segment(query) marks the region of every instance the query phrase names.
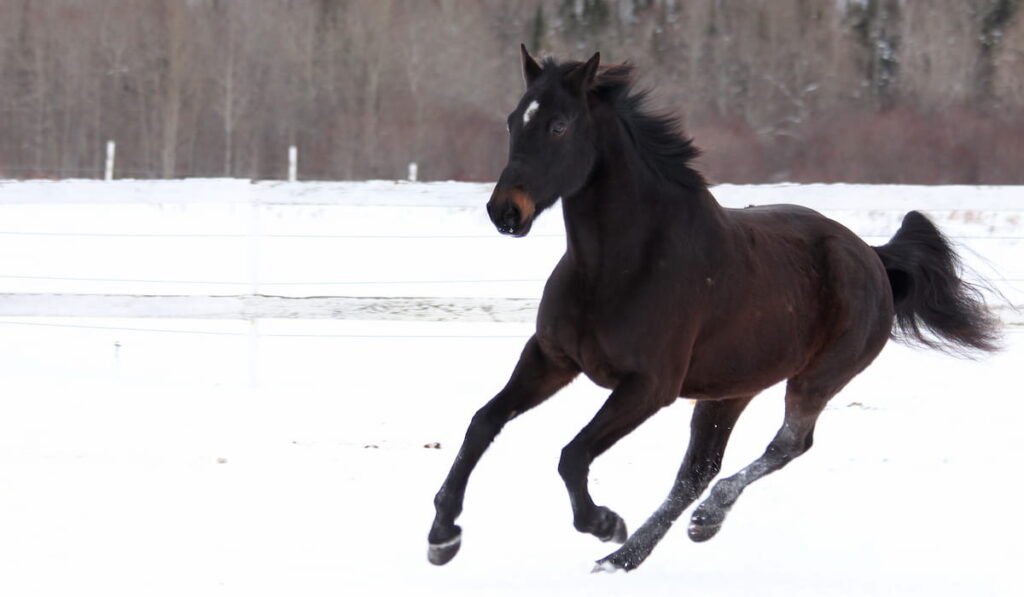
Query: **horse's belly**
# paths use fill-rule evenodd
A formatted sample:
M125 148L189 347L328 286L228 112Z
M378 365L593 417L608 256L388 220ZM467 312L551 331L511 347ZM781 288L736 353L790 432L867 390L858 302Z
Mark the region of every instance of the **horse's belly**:
M719 376L712 376L706 377L698 375L687 377L679 393L680 397L695 399L723 399L755 395L761 391L789 377L785 374L770 376L763 373L759 375Z
M806 363L807 352L800 349L799 343L752 343L725 349L696 346L679 395L690 398L726 398L753 395L798 373Z

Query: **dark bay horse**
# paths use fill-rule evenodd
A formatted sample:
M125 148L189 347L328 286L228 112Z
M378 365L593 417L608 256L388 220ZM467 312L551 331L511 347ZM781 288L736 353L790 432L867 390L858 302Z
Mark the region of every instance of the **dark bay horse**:
M872 248L843 226L810 209L789 205L726 210L716 202L702 176L689 165L699 152L671 119L645 110L644 93L632 90L632 69L627 64L600 68L598 53L585 62L537 62L521 48L527 91L509 117L509 160L486 207L499 232L524 237L538 214L561 198L568 249L546 283L536 325L506 386L474 415L454 464L435 499L436 516L429 534L429 561L440 566L453 558L461 545L461 529L454 523L461 511L468 477L489 444L508 421L546 400L581 373L612 393L594 417L563 450L558 469L569 492L576 530L624 545L598 562L598 570L633 569L644 561L682 512L701 495L718 472L731 430L750 400L765 388L787 379L784 422L762 456L732 476L719 480L692 515L688 535L696 542L712 538L747 485L787 464L810 448L816 421L828 401L876 358L890 336L959 354L995 350L999 326L976 289L961 278L959 260L942 234L919 212L909 212L890 243ZM607 507L595 505L587 489L590 463L657 411L680 397L696 399L688 449L667 499L636 532L629 536L622 518Z

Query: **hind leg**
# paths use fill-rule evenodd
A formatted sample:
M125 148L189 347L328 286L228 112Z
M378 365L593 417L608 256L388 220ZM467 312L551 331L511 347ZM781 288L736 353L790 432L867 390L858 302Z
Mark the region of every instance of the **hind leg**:
M696 500L719 471L728 439L737 420L753 396L726 400L711 400L698 402L692 415L689 446L670 493L663 503L636 532L632 534L621 548L598 562L595 571L633 570L644 561L686 508Z
M688 532L691 539L698 542L708 540L718 532L726 516L744 489L753 482L781 468L808 450L813 442L813 430L818 417L832 394L808 393L795 390L791 381L786 394L786 410L783 424L762 456L736 474L716 482L709 496L696 510L692 516Z
M781 468L811 448L816 421L829 400L873 361L888 340L893 320L891 289L875 255L861 244L842 241L837 238L826 245L829 270L828 280L830 291L823 296L827 297L829 328L838 332L837 336L825 340L822 351L813 357L804 369L789 379L785 399L785 414L783 424L762 456L733 476L717 481L708 498L694 511L689 529L689 537L695 541L706 541L717 533L729 511L745 488L755 481Z

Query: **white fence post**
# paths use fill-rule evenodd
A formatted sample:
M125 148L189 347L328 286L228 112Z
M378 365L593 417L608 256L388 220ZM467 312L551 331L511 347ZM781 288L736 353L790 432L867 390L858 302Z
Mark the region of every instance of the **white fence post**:
M296 182L297 178L297 148L294 144L289 147L288 157L289 161L288 180L290 182Z
M260 291L260 272L261 250L260 243L262 231L261 226L261 200L257 189L250 189L248 239L248 253L247 257L249 273L249 295L257 295Z
M408 168L408 180L411 182L416 182L418 174L418 164L415 162L410 162Z
M257 296L260 292L260 240L262 232L261 223L261 197L257 188L250 188L250 208L248 233L249 296ZM250 388L259 386L260 338L259 324L257 317L250 317L248 328L248 374ZM290 148L290 157L292 164L294 164L294 146ZM289 180L294 181L294 165L290 169Z
M106 144L106 155L104 181L109 181L113 180L113 174L115 159L116 143L112 140L108 140Z

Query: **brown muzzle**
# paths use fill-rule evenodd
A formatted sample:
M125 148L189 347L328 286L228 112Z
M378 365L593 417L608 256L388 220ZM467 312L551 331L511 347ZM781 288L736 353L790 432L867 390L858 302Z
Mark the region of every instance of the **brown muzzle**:
M487 205L488 214L499 232L519 237L525 236L530 230L536 211L536 203L519 188L513 188L506 190L499 190L497 187Z

